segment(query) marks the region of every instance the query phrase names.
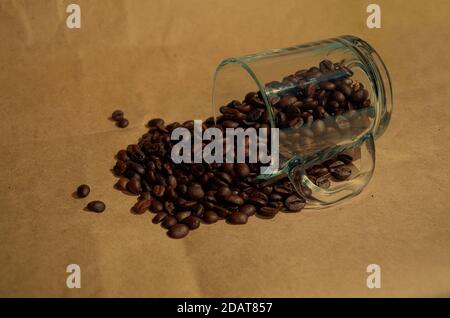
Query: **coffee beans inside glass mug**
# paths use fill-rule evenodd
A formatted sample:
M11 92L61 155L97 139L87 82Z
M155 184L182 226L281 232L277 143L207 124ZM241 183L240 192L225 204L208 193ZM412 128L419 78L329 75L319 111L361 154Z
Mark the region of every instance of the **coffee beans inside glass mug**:
M231 224L244 224L255 214L267 219L273 218L280 212L297 212L304 208L306 201L296 191L286 175L269 180L255 179L259 174L260 165L253 163L225 164L215 163L174 164L170 157L172 146L177 142L170 139L171 132L178 127L184 127L193 132L193 121L167 123L161 118L148 120L148 130L136 144L132 144L119 151L113 171L119 179L115 188L126 193L138 196L138 201L132 209L134 213L140 214L148 211L155 213L152 222L168 230L168 237L181 238L199 227L201 223L212 224L223 218ZM272 104L276 125L281 129L302 130L305 134L295 145L299 147L311 146L313 135L325 135L357 127L363 129L369 124L356 110L372 107L368 92L361 83L354 82L351 78L353 73L343 65L326 60L317 67L301 70L287 76L280 82L273 82L266 84L269 100ZM241 127L270 128L269 115L259 92L249 92L242 101L235 100L220 108L221 115L214 120L211 116L203 122L204 128L215 127L220 129ZM350 178L352 157L346 154L342 154L336 157L306 169L308 177L319 187L328 188L332 183ZM286 90L276 90L288 83L292 89ZM119 120L123 120L123 112L112 115ZM101 210L99 203L90 203L92 208ZM326 120L330 118L335 118L331 127ZM329 80L317 80L325 76Z

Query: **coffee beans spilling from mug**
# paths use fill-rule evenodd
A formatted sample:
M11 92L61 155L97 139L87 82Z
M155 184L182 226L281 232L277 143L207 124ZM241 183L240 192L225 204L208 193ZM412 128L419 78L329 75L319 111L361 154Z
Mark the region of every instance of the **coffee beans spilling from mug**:
M167 124L160 117L148 121L148 131L138 142L118 151L117 160L113 170L118 179L116 188L124 192L138 196L137 202L132 209L133 213L141 214L147 211L155 213L152 222L168 230L168 235L173 238L183 238L202 224L212 224L222 219L231 224L246 224L249 218L256 214L264 218L272 218L280 212L297 212L305 207L305 199L299 195L285 174L269 180L257 179L261 165L257 163L185 163L175 164L171 158L171 150L176 141L172 141L170 137L173 130L181 126L193 132L194 121L190 120L183 123L175 122ZM242 101L235 100L220 108L221 115L215 119L211 117L203 121L203 129L214 127L223 131L227 128L270 128L271 117L282 132L287 131L293 134L301 133L298 144L305 146L313 144L315 136L333 132L342 132L354 123L360 128L369 124L359 112L354 114L355 121L350 123L346 115L350 112L370 107L369 93L361 83L354 82L351 78L353 73L343 65L325 60L317 67L299 71L286 77L280 82L271 82L266 85L266 95L273 108L267 110L261 92L249 92ZM351 165L353 157L342 154L307 168L307 175L318 187L327 188L334 182L348 179L352 172ZM124 118L120 114L115 112L117 118Z

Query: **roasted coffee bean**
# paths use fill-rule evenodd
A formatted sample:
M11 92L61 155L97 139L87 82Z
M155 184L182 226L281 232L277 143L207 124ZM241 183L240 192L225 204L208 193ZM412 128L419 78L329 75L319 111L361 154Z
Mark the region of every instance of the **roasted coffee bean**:
M169 237L176 239L179 239L184 237L188 235L189 231L189 227L187 225L183 224L176 224L170 228L167 233Z
M217 198L223 199L231 194L231 192L230 188L226 186L223 186L218 189L216 194Z
M331 184L328 176L325 175L325 176L318 177L315 181L315 184L320 187L325 189L329 188Z
M131 161L127 163L127 169L130 169L136 172L141 175L143 175L145 173L145 169L141 164L134 162Z
M117 110L112 113L111 117L114 121L118 121L122 119L124 115L123 111L119 110Z
M194 184L189 187L187 191L187 194L190 199L198 201L202 199L205 195L205 194L200 184Z
M319 63L320 72L321 71L323 73L327 73L332 71L334 70L334 66L332 62L329 60L324 60Z
M176 218L178 222L180 222L186 218L191 215L191 211L180 211L182 212L177 212L175 215Z
M345 95L339 91L333 91L332 95L331 96L332 99L337 102L341 104L342 103L346 101Z
M268 207L266 206L259 209L258 214L259 214L266 217L273 217L279 212L279 208L273 207Z
M153 199L151 193L147 191L148 192L142 192L140 196L139 195L139 200L151 200Z
M203 218L204 222L209 224L216 223L219 219L219 217L216 212L209 210L204 213Z
M126 161L125 162L129 160L130 159L126 151L126 150L121 149L123 150L119 150L117 154L117 159L122 161Z
M345 180L350 177L350 176L352 172L350 168L346 166L341 166L331 169L330 170L332 176L338 180Z
M296 212L299 211L304 208L306 203L304 199L296 195L291 195L285 200L284 204L287 209L292 212Z
M133 207L132 209L135 214L142 214L146 212L149 208L152 202L150 201L152 200L139 200Z
M352 100L358 103L360 103L364 101L364 100L368 98L368 91L362 88L360 88L352 93Z
M223 207L217 206L215 206L215 210L218 216L223 217L221 218L225 218L230 214L232 214L230 213L232 212L227 209Z
M166 189L165 188L163 185L155 185L152 190L152 191L154 195L155 196L159 198L163 197L164 194Z
M342 161L345 164L350 164L353 160L353 159L350 155L346 154L340 154L337 156L338 160Z
M147 125L150 127L160 127L164 125L164 120L160 118L157 118L150 120Z
M164 207L165 211L171 214L175 211L175 206L173 202L169 201L165 201L164 203Z
M230 184L234 181L233 180L229 173L223 172L219 172L217 175L218 177L226 183L229 184Z
M239 196L238 195L230 194L224 198L226 202L230 203L234 205L242 205L244 204L244 200Z
M344 83L343 83L338 86L338 90L342 92L344 95L348 97L352 94L352 90L350 86Z
M165 212L158 212L154 217L152 220L152 223L157 224L158 224L164 221L164 219L169 215Z
M247 216L251 216L255 214L256 213L256 209L254 205L248 204L244 204L246 205L242 205L239 209L239 213L240 212L247 215Z
M87 204L87 208L88 210L93 212L100 213L104 211L105 210L105 206L104 202L100 201L92 201Z
M127 189L127 184L129 181L130 180L124 177L120 177L116 184L117 189L118 189L122 191L126 191Z
M152 199L150 208L152 212L159 212L163 211L164 207L163 203L158 200L153 200Z
M127 183L126 188L129 192L133 194L138 195L142 192L142 189L140 181L135 179L132 179Z
M177 224L177 220L174 216L168 215L164 218L164 219L161 224L164 228L168 229Z
M117 127L121 128L125 128L129 125L129 121L125 118L121 118L121 119L117 121L116 126L117 124Z
M200 218L196 216L191 215L182 220L182 223L186 224L189 228L191 230L197 229L200 225Z
M267 204L268 200L266 195L260 192L255 193L250 195L248 201L253 204L257 206L264 206Z
M283 198L284 197L277 193L272 193L270 196L270 200L273 201L281 201Z
M320 88L322 89L331 91L335 89L336 87L336 85L334 83L326 81L327 82L321 82L320 84Z
M335 162L329 164L328 167L329 170L334 169L341 166L343 166L346 164L342 161L338 160L337 161L333 161Z
M117 176L119 176L123 174L126 170L127 166L126 162L119 160L118 160L115 165L113 169L114 174Z
M83 198L88 196L90 192L90 187L84 183L77 188L77 195L79 198Z
M248 218L247 214L239 212L232 212L227 218L228 222L232 224L246 224L248 219Z
M176 178L172 175L170 175L167 180L167 185L173 188L174 190L177 186L177 182Z
M240 176L243 177L247 177L250 173L251 172L249 166L245 163L237 163L235 166L236 173Z

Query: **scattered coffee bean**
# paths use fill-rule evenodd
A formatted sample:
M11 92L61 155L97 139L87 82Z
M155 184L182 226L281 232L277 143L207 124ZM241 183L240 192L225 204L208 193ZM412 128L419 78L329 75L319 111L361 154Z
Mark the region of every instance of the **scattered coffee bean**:
M117 126L117 127L121 128L125 128L129 125L129 121L125 118L121 118L123 119L118 120L116 124Z
M182 223L187 225L191 231L192 230L197 229L200 225L200 218L196 216L192 215L189 216L182 220Z
M206 211L203 216L203 218L204 222L209 224L216 223L218 221L219 217L216 212L209 210L211 211Z
M80 198L84 198L88 196L90 192L90 187L84 183L77 188L77 196Z
M132 209L135 214L142 214L146 212L149 208L151 204L151 200L139 200L133 207Z
M256 207L254 205L248 204L242 205L239 209L240 212L246 214L247 216L251 216L255 214L256 212Z
M92 201L88 203L87 208L88 210L93 212L100 213L104 211L105 209L105 204L101 201Z
M350 168L346 166L339 166L330 170L332 176L338 180L345 180L350 177L350 176L352 172Z
M306 203L304 199L296 195L290 195L285 201L285 206L289 211L293 212L297 212L303 209L304 208Z
M161 224L164 228L168 229L175 225L178 221L177 220L174 216L168 215L163 220Z
M172 238L177 239L185 237L189 232L189 228L187 225L183 224L175 224L174 226L170 227L170 228L167 233L168 233L168 236Z
M119 110L117 110L112 113L111 117L114 121L118 121L122 119L124 115L123 111Z
M152 223L157 224L161 223L168 215L168 213L164 212L158 212L154 217L152 220Z
M228 216L227 220L232 224L246 224L248 219L248 218L247 214L240 212L232 212L231 215Z

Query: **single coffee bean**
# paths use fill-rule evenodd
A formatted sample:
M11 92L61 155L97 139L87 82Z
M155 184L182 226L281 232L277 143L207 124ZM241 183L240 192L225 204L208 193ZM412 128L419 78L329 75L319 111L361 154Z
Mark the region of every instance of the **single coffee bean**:
M204 213L203 218L204 222L209 224L216 223L218 221L219 217L216 212L209 210Z
M239 196L237 195L231 194L224 198L226 202L228 202L234 205L242 205L244 204L244 200Z
M154 195L159 198L161 198L164 194L166 189L165 188L163 185L155 185L152 190Z
M124 115L123 111L119 110L117 110L112 113L111 117L114 121L118 121L122 119Z
M129 160L130 159L128 155L126 150L122 149L123 150L119 150L117 154L117 159L122 161L126 161L125 162Z
M339 91L333 91L332 95L331 96L333 100L339 103L341 103L345 102L346 99L344 94Z
M142 189L140 181L135 179L131 179L127 184L126 187L129 192L133 194L138 195L142 192Z
M148 122L148 126L151 127L160 127L164 125L164 120L160 118L156 118L154 119L153 119Z
M266 206L259 209L258 213L259 214L266 217L273 217L279 212L279 208L274 207L270 207Z
M200 225L200 218L196 216L192 215L189 216L182 220L182 223L186 224L189 228L191 230L197 229Z
M345 180L350 177L350 176L352 172L350 168L346 166L339 166L339 167L331 169L330 170L332 176L338 180Z
M325 189L329 188L331 184L329 178L330 177L326 175L324 176L319 177L315 180L315 184L320 187Z
M121 119L117 121L116 126L117 124L117 127L121 128L125 128L129 125L129 121L125 118L121 118Z
M358 103L360 103L367 99L368 95L369 95L367 90L362 88L357 90L352 93L352 100Z
M306 203L304 199L295 195L290 195L285 201L285 206L289 211L293 212L297 212L304 208Z
M353 160L353 159L350 155L346 154L339 154L337 158L345 164L350 164Z
M132 209L135 214L142 214L146 212L149 208L151 205L151 200L139 200L133 207Z
M88 196L90 192L90 187L84 183L77 188L77 195L79 198L83 198Z
M189 227L187 225L183 224L176 224L170 228L167 233L169 237L176 239L179 239L184 237L188 235L189 231Z
M172 175L171 174L168 178L167 182L168 186L172 187L174 190L177 186L177 182L176 178Z
M104 211L105 209L105 204L101 201L92 201L88 203L87 208L88 210L93 212L100 213Z
M251 216L255 214L256 212L256 207L254 205L248 204L244 204L246 205L242 205L239 209L239 213L240 212L247 215L247 216Z
M249 166L245 163L237 163L235 166L236 173L240 176L244 178L248 176L250 173L251 172Z
M157 224L163 222L164 220L168 215L166 212L158 212L152 220L152 223Z
M232 212L231 215L229 215L227 219L229 223L234 224L246 224L248 219L248 217L245 213L237 212Z
M145 169L141 164L131 161L130 160L127 164L127 169L130 169L136 172L141 175L143 175L145 173Z
M180 222L186 218L191 215L191 211L180 211L182 212L177 212L175 215L176 218L178 222Z
M206 195L205 194L200 184L194 184L189 187L187 191L187 194L190 199L198 201L199 200L204 199L202 198Z
M151 205L150 207L151 211L156 213L159 212L163 211L164 207L163 203L158 200L153 200L151 201Z
M321 82L320 84L320 88L322 88L322 89L331 91L335 89L336 87L336 85L334 83L326 81L327 82Z
M126 191L127 189L127 184L129 181L130 180L124 177L120 177L116 184L116 188L122 191Z
M341 166L343 166L346 164L342 161L338 160L336 161L335 161L332 163L328 165L328 169L331 169L329 170L337 168Z
M177 220L174 216L168 215L164 218L164 219L161 224L164 228L168 229L177 224Z
M227 209L223 207L219 206L215 206L215 210L218 216L224 218L225 218L229 215L232 214L230 213L232 212Z

